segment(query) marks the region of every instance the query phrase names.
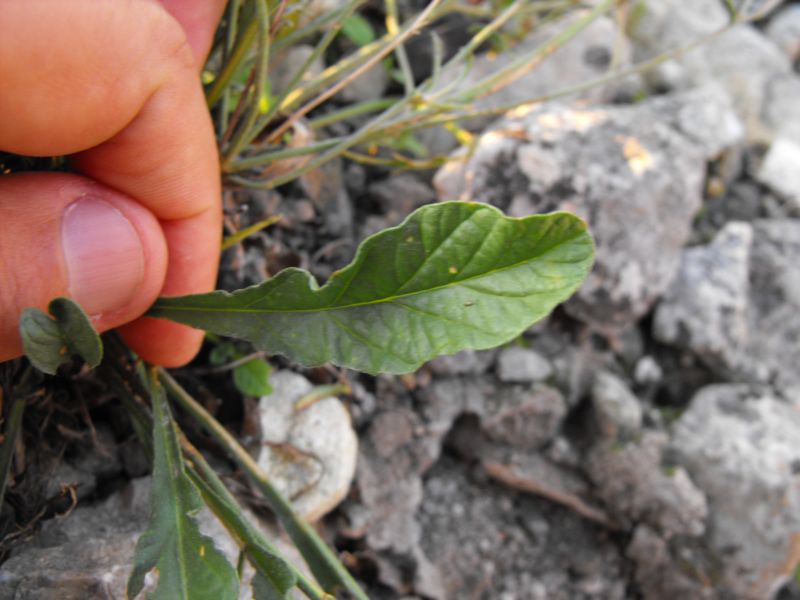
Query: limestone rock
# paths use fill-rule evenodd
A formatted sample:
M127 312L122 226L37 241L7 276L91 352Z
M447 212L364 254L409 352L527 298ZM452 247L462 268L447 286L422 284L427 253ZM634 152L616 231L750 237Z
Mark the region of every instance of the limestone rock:
M785 138L779 138L772 143L757 174L758 180L769 187L792 205L795 210L800 211L800 139L797 143ZM800 103L800 86L795 100Z
M745 385L713 385L702 389L692 400L689 408L675 424L671 446L676 459L688 470L696 484L706 494L709 504L709 525L707 538L718 572L712 575L712 582L720 596L757 600L769 600L792 574L800 561L800 474L797 467L800 462L800 412L767 391L754 390Z
M302 376L289 371L281 371L271 375L272 394L261 398L259 402L263 444L257 463L270 477L276 487L291 499L296 510L308 520L316 521L340 503L347 493L354 476L357 452L357 441L347 410L337 398L329 397L316 401L310 406L297 411L294 404L313 389L312 384Z
M667 468L662 464L663 452L670 439L663 432L645 431L640 440L620 445L612 441L598 443L589 452L586 465L587 474L595 484L598 495L619 520L627 524L645 522L668 538L677 535L700 536L704 531L708 509L704 495L694 484L683 468Z
M771 18L765 29L765 34L793 61L800 59L800 6L796 5L786 5Z
M591 393L594 418L602 435L609 439L629 439L640 432L642 421L642 409L638 399L621 379L609 372L601 371L596 374Z
M499 353L497 365L497 373L500 380L507 383L528 383L544 381L552 375L553 369L549 361L536 351L525 348L512 346L504 349Z
M743 222L731 222L726 225L709 245L690 248L685 251L677 278L660 303L655 314L653 334L658 341L691 349L712 366L722 369L734 367L738 362L738 356L747 344L749 331L747 320L749 289L749 264L753 233L751 225Z

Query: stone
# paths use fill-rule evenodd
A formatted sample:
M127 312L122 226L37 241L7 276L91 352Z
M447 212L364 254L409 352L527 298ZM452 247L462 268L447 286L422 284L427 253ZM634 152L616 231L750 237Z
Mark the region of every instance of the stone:
M513 112L480 137L471 156L449 163L439 170L434 181L440 199L462 198L494 204L514 216L568 209L587 220L597 243L596 265L577 295L564 306L569 313L604 330L623 329L639 320L669 286L679 268L681 252L690 234L693 215L700 208L706 161L726 147L738 143L744 133L726 96L716 88L706 88L682 94L658 98L631 106L600 106L588 109L552 103Z
M545 381L553 374L553 368L549 361L536 351L527 348L512 346L500 351L497 361L497 376L503 383L531 383Z
M421 549L440 579L441 595L431 596L437 600L456 598L481 598L571 600L578 598L612 600L626 599L622 560L606 532L565 508L531 495L511 494L502 486L484 481L446 456L426 475L422 501L417 515L421 536Z
M758 180L789 202L796 211L800 211L800 141L796 143L786 138L779 138L772 143L757 174ZM800 96L796 96L795 101L799 100Z
M313 390L313 385L301 375L288 371L279 371L271 375L272 394L260 398L258 407L262 432L262 446L257 460L259 465L267 474L278 489L291 499L294 507L303 517L312 522L318 520L338 505L348 492L355 473L358 441L352 428L350 416L343 404L336 397L326 397L301 410L295 408L296 402Z
M428 362L427 367L435 374L439 376L466 375L477 375L486 372L490 367L494 361L497 351L493 349L478 351L469 349L450 355L442 355Z
M751 388L745 385L722 384L704 387L692 399L689 407L675 423L671 445L674 460L687 469L696 485L706 494L709 503L707 544L715 560L716 572L706 574L719 594L738 598L769 599L789 579L800 561L800 462L800 413L768 390Z
M754 237L750 263L750 284L749 321L752 334L738 366L749 380L762 381L772 380L779 388L800 385L800 312L800 219L764 219L753 222Z
M123 598L132 563L136 541L146 525L149 502L150 478L133 480L127 488L95 506L79 506L68 517L46 521L31 542L16 549L0 570L0 600L14 600L24 598L57 598L65 600L83 600L89 598Z
M764 30L765 35L775 43L789 58L793 62L800 59L800 6L795 5L787 5L771 17Z
M368 192L371 198L376 201L381 211L385 216L390 226L396 225L416 209L422 206L436 201L436 193L430 186L424 183L416 176L405 173L399 173L384 180L369 185Z
M600 441L589 451L585 464L586 473L596 486L597 495L613 515L625 525L644 522L667 537L678 535L699 536L705 531L705 522L708 515L708 507L703 493L697 488L683 467L667 468L662 464L663 454L670 438L662 432L648 430L644 432L638 440L622 444L612 441Z
M596 374L591 392L592 404L594 419L602 436L609 439L620 440L630 439L639 433L642 425L642 409L638 399L621 379L609 372L601 371Z
M770 39L763 36L754 26L742 24L714 37L675 60L683 69L678 83L685 88L716 81L723 87L734 103L738 114L745 124L749 141L758 141L775 134L763 118L767 97L767 87L774 78L792 74L791 61ZM660 0L647 3L647 8L637 17L630 32L636 61L643 60L673 49L685 46L726 27L730 17L723 3L716 0L699 0L688 3L677 0ZM743 7L748 15L755 10L769 11L772 7L766 5L755 8L752 2L748 7Z
M390 81L387 70L383 63L379 63L346 85L335 97L343 102L352 103L366 102L383 98Z
M762 109L762 116L766 127L773 135L773 139L777 141L782 138L790 140L794 143L800 145L800 101L800 76L792 73L775 76L769 81L766 87L764 105Z
M693 572L703 571L707 568L706 558L702 550L685 544L675 553L672 548L673 544L648 525L637 525L625 554L635 563L634 577L645 600L663 600L677 598L683 598L695 600L721 600L711 585L692 576ZM691 565L692 569L687 569L685 565Z
M641 385L657 384L663 379L663 370L655 358L649 355L644 355L636 363L634 369L634 378L635 382Z
M752 225L742 222L730 222L721 230L710 244L689 248L684 252L678 276L657 307L654 318L653 335L659 341L692 350L711 366L723 370L734 367L749 338L749 331L747 315L749 294L749 265L753 234Z
M554 388L539 384L528 390L513 387L500 389L497 394L489 398L486 412L480 422L489 439L505 443L522 450L532 450L540 448L556 437L566 416L567 406L562 394Z

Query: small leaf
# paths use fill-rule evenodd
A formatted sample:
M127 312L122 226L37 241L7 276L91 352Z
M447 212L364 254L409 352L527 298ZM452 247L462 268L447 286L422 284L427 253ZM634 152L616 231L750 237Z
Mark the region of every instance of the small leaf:
M233 380L237 388L242 394L252 396L264 396L272 393L272 388L269 382L269 378L271 371L271 367L266 361L256 358L236 367L233 372Z
M202 501L197 490L185 473L175 429L163 389L153 377L150 383L153 411L154 456L149 525L137 542L133 569L128 582L127 596L132 599L142 590L146 573L155 569L158 574L157 588L148 598L168 600L235 600L238 596L239 584L235 569L217 549L211 539L201 534L193 516L202 508Z
M576 291L593 265L594 245L583 220L565 212L511 219L487 204L448 202L421 207L398 226L373 235L362 243L353 262L320 287L308 271L294 268L285 269L264 283L232 293L221 291L199 295L159 299L147 314L253 342L254 346L270 354L282 354L302 364L311 366L329 362L361 371L399 373L410 372L437 355L496 346L513 339Z
M371 24L361 15L354 13L342 22L341 32L351 41L358 46L362 47L376 40L375 32Z
M92 369L100 364L103 354L102 342L88 317L78 304L68 298L60 297L50 302L48 309L53 319L37 308L29 308L23 311L20 320L20 333L25 354L36 368L48 374L54 375L60 365L70 361L73 355L80 356Z

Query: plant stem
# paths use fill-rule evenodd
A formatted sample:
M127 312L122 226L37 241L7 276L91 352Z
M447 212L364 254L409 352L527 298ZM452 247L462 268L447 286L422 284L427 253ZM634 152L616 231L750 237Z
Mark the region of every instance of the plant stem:
M11 402L2 441L0 445L0 506L2 506L8 478L17 438L22 426L22 422L27 402L27 389L33 375L33 367L28 365L22 375L19 382L11 393Z
M213 108L220 99L224 90L228 88L231 80L245 58L250 47L255 39L258 32L258 19L253 19L239 39L229 59L225 64L218 77L215 79L211 88L207 94L207 103L209 108Z
M374 55L362 65L331 87L312 100L308 102L296 111L279 127L269 136L266 143L273 143L281 138L295 123L309 112L336 94L353 81L365 73L407 40L411 36L422 28L427 22L433 12L443 0L431 0L426 7L408 27L403 32L399 34L379 52Z
M289 502L270 482L268 478L250 455L226 429L218 422L162 368L158 368L158 376L165 388L185 410L201 424L231 455L235 461L248 475L270 506L322 585L326 588L342 584L357 600L369 600L366 595L314 529L297 515Z

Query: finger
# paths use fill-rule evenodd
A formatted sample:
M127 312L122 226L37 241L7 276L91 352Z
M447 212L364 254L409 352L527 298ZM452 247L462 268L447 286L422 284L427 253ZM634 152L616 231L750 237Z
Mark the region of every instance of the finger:
M17 356L21 353L18 322L21 311L28 307L37 307L44 310L51 299L58 296L70 296L89 313L95 326L101 331L115 327L136 317L150 306L161 290L166 272L167 260L166 243L157 219L144 207L116 191L76 175L57 173L32 173L0 177L0 271L3 275L3 284L0 288L0 362Z
M14 116L0 121L0 148L26 155L74 154L72 162L80 172L139 201L164 222L170 253L166 285L171 295L210 291L216 278L221 227L219 168L213 131L198 78L195 61L182 28L159 4L141 2L105 3L83 0L64 3L59 0L39 0L27 3L0 3L0 78L4 83L4 93L0 97L0 114ZM180 357L192 354L199 346L199 333L170 326L172 339L153 338L135 349L146 359L164 355L165 346L171 346ZM177 250L176 242L187 245ZM187 354L186 343L193 347Z
M212 44L215 31L225 9L226 0L209 0L199 3L195 0L160 0L161 5L180 23L186 33L188 41L192 49L198 67L202 69Z

